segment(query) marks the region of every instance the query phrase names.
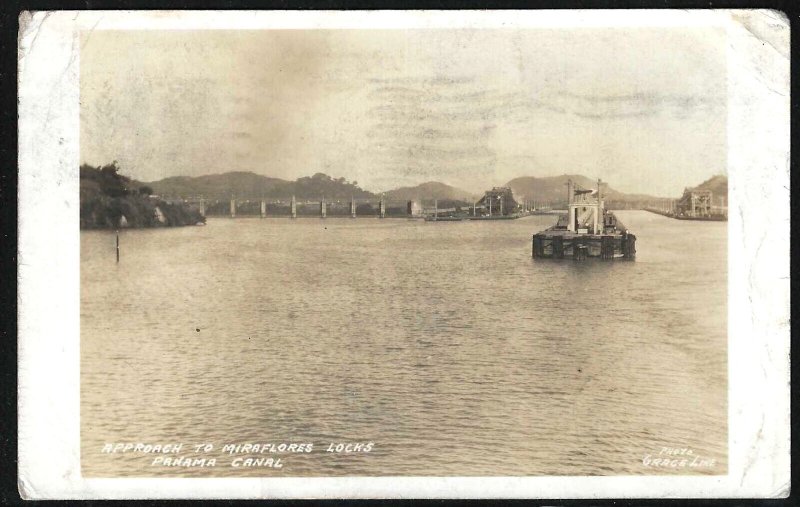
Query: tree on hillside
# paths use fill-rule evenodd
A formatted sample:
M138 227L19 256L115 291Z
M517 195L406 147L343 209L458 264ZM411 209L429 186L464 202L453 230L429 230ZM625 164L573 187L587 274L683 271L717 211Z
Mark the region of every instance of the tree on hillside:
M95 181L102 192L112 197L121 197L129 194L130 179L119 174L119 166L117 160L109 164L96 168L86 164L81 165L80 170L80 178Z

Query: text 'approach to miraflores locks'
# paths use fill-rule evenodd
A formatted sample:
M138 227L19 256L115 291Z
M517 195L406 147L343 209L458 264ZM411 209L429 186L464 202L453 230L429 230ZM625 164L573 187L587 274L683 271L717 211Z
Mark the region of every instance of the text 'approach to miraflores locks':
M212 467L225 466L234 468L263 467L279 469L284 468L288 456L299 454L317 452L344 455L373 452L375 442L337 442L315 447L313 443L261 443L221 444L218 454L223 458L208 457L216 447L214 443L206 443L187 445L182 443L152 444L127 442L129 443L107 443L102 446L101 453L110 454L127 454L145 457L151 466L172 467Z

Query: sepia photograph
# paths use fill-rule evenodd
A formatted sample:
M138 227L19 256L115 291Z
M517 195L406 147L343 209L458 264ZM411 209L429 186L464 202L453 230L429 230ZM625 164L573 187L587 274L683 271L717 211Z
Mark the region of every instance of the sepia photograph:
M73 192L74 304L77 343L74 349L76 476L82 479L211 478L426 478L636 477L725 479L737 470L731 390L736 374L729 335L741 292L732 280L744 204L731 189L746 187L734 154L742 136L731 126L741 105L732 100L732 22L758 36L788 42L788 23L773 12L749 15L732 11L720 17L683 14L669 22L653 23L655 13L623 23L595 22L469 23L438 13L448 23L386 22L386 13L364 13L343 23L289 23L209 26L191 22L170 26L170 13L154 15L149 26L125 25L96 29L89 21L72 25L73 131L74 156L59 165ZM788 326L777 331L788 342Z

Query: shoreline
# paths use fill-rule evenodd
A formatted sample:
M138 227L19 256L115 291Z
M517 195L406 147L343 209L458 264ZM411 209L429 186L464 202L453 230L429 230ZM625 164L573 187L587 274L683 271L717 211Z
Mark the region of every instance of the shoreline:
M700 221L723 222L727 222L728 218L724 215L713 215L705 217L701 217L679 216L673 213L659 210L651 208L643 208L643 210L652 213L660 215L665 217L674 219L678 220L691 221Z

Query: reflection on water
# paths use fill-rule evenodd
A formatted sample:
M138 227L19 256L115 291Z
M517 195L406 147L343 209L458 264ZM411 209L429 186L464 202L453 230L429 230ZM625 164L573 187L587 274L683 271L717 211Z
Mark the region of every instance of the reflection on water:
M637 262L553 261L530 259L531 234L553 223L551 215L513 221L428 223L401 219L210 219L207 227L123 231L120 264L115 264L113 232L81 232L81 428L83 473L88 476L125 476L490 475L579 475L727 473L726 223L682 222L635 210L618 214L637 236ZM152 456L100 453L105 442L183 443L188 451L194 444L214 443L215 468L152 467ZM313 442L313 453L262 455L283 458L283 469L230 467L231 456L217 452L223 444ZM695 455L717 460L706 469L644 467L643 458L666 448L690 448ZM375 442L371 453L325 453L330 442Z

